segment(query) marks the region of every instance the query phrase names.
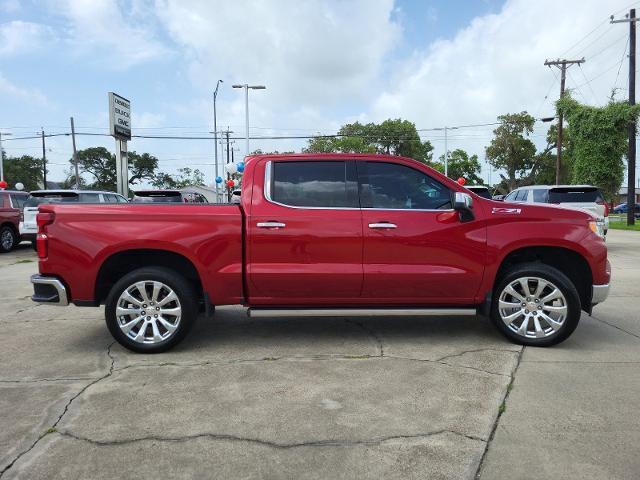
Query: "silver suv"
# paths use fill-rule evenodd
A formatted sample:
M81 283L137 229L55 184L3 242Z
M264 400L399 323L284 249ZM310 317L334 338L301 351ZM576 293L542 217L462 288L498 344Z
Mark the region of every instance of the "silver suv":
M556 185L552 186L544 185L529 186L521 187L511 192L504 197L504 201L512 202L541 203L557 204L566 207L587 210L594 214L604 222L604 233L607 233L609 226L609 208L600 190L596 187L588 185Z
M56 203L126 203L129 201L123 196L114 192L104 191L74 190L39 190L37 191L32 191L24 204L23 212L19 226L19 231L21 236L25 240L35 241L37 230L36 216L38 212L38 208L40 204Z

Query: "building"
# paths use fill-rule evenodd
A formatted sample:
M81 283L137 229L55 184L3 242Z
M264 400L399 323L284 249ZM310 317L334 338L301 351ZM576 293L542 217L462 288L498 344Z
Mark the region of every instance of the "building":
M621 187L616 198L616 201L614 201L614 204L617 205L621 203L626 203L627 201L627 195L628 189L626 186L622 186L624 187ZM640 189L636 187L635 192L636 203L640 203Z

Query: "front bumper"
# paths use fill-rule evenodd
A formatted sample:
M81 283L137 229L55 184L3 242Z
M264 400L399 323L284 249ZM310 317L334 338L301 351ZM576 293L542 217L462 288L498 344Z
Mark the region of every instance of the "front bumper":
M58 279L54 277L48 277L36 274L31 276L31 282L34 286L34 294L31 298L34 302L52 304L52 305L65 306L69 304L67 290L63 283Z
M606 284L602 285L592 285L592 305L595 305L604 302L608 296L610 288L610 284Z

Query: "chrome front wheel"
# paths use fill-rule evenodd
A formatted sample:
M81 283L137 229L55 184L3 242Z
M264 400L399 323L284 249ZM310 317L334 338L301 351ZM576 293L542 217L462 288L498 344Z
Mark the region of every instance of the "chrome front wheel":
M533 277L525 276L511 281L505 286L500 294L498 308L501 320L508 328L518 335L527 338L544 338L555 334L562 326L567 316L568 310L567 301L560 288L550 281L539 277Z
M118 325L123 333L133 341L144 344L157 344L170 338L178 328L182 314L182 308L178 297L172 288L162 282L153 280L143 281L133 283L123 291L118 300L116 310L116 316Z

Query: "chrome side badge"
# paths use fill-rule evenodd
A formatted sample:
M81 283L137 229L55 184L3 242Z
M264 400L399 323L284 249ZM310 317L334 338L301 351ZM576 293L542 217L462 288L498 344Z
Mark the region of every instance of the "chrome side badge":
M520 208L515 208L500 207L496 208L492 208L492 214L518 214L522 213Z

